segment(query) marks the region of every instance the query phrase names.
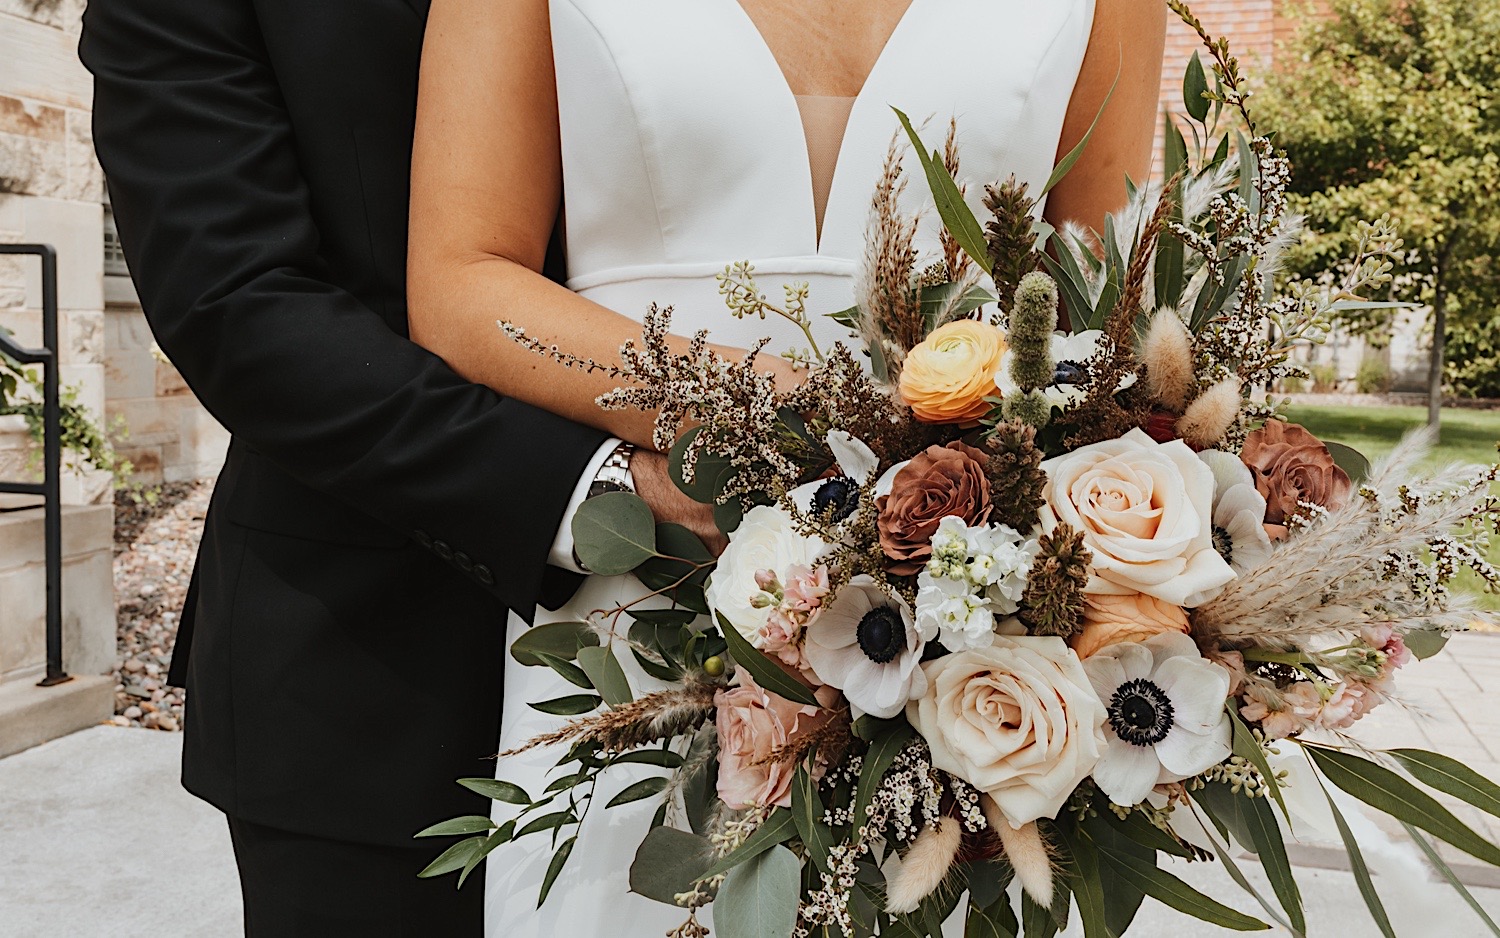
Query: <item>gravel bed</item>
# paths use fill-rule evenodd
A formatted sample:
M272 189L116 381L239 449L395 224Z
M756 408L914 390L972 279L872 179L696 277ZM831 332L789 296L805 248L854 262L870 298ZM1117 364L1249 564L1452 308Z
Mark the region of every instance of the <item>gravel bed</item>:
M212 487L212 479L163 485L152 502L138 500L128 493L117 494L113 572L117 625L115 724L167 731L180 731L183 721L183 690L165 685L171 653Z

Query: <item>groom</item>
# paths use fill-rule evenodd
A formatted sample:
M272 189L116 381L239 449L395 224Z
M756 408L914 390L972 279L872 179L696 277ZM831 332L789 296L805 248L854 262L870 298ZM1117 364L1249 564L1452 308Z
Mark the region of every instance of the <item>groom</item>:
M613 449L601 434L471 385L407 338L404 277L408 173L425 0L90 0L80 54L95 77L95 137L130 266L157 341L204 404L234 435L213 499L173 661L172 679L189 687L182 783L227 814L241 875L247 935L259 936L475 935L482 929L482 876L455 895L452 879L418 881L416 874L443 845L414 842L411 834L443 817L488 813L488 803L453 784L458 777L492 775L500 708L506 614L564 602L575 586L565 520ZM705 528L712 522L667 483L663 459L643 453L630 462L637 484L659 516Z

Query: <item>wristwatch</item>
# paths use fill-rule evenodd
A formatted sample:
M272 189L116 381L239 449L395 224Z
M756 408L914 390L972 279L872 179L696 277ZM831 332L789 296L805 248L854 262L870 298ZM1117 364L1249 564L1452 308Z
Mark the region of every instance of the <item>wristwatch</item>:
M605 458L587 492L587 499L611 492L626 492L634 494L636 490L630 467L631 460L637 447L627 442L622 442ZM587 567L580 558L575 545L572 555L575 564L587 572Z

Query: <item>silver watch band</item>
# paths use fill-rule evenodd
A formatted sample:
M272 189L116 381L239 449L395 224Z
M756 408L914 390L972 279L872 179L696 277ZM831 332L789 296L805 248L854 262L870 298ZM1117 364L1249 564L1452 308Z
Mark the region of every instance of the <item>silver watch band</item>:
M632 493L636 491L633 476L630 470L631 459L637 449L633 444L622 442L607 457L596 474L595 482L606 482L621 486Z

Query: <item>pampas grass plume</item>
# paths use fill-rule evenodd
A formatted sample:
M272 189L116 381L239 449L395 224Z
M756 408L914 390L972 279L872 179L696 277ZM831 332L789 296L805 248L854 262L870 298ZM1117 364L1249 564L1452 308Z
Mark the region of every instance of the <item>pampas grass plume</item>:
M1185 411L1195 380L1190 335L1176 312L1164 307L1153 318L1140 347L1139 359L1147 367L1146 378L1152 396L1165 407L1177 413Z
M1220 381L1198 396L1188 407L1175 426L1181 438L1196 450L1213 448L1233 426L1239 415L1242 403L1241 392L1241 380L1237 377L1231 377Z
M892 914L905 914L915 911L923 900L937 890L953 865L961 843L962 826L956 819L944 817L924 829L902 859L900 868L889 882L886 908Z
M1019 829L1013 828L993 798L985 794L981 799L981 805L989 825L999 837L1005 854L1023 888L1042 907L1051 907L1054 893L1054 869L1051 853L1035 822L1024 824Z

